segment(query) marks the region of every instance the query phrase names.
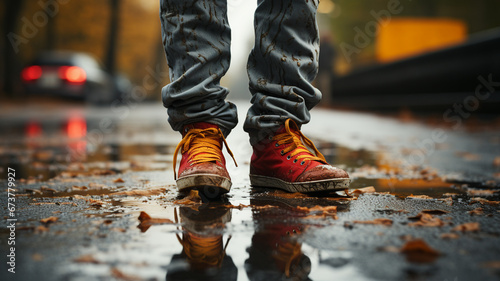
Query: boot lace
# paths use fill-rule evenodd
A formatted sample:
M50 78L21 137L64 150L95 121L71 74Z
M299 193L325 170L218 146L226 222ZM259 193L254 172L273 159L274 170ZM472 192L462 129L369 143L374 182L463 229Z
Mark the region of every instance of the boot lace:
M192 164L198 164L208 162L214 162L218 161L222 163L221 154L218 152L222 149L220 139L222 139L228 152L232 158L237 168L237 164L232 152L229 148L222 132L219 128L215 128L197 129L195 128L188 131L188 132L177 146L174 153L173 165L174 173L174 179L177 179L176 167L178 151L181 150L182 155L187 152L193 157L188 161Z
M286 132L276 135L272 139L277 141L275 146L290 144L281 151L281 156L291 152L286 159L290 159L295 156L298 155L294 161L295 162L302 159L302 165L306 160L315 161L320 161L325 163L327 162L324 156L317 149L312 141L302 134L297 125L292 119L287 119L285 122L285 128ZM304 143L308 146L314 151L315 155L312 154L306 147Z

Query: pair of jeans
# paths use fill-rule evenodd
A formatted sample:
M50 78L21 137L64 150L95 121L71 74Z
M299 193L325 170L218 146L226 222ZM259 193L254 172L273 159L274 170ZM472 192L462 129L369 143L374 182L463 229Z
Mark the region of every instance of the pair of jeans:
M252 95L251 106L245 119L244 130L249 133L252 145L274 132L289 118L295 121L299 126L310 121L310 111L321 99L321 92L310 84L317 74L319 57L319 37L316 19L318 0L259 0L255 15L255 43L248 60L247 69L249 80L249 88ZM229 68L231 32L227 17L227 0L161 0L160 15L162 30L162 39L169 67L170 83L162 89L162 101L167 110L169 123L174 130L179 131L187 124L199 122L207 122L219 125L224 134L228 135L238 122L236 105L224 100L230 91L220 85L220 80Z

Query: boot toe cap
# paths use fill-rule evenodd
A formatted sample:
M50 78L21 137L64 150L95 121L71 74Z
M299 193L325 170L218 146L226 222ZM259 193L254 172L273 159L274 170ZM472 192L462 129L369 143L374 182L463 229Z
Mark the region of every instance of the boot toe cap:
M226 169L223 167L215 163L209 162L205 163L204 163L193 165L188 167L183 171L179 174L179 178L185 177L188 176L204 174L221 176L229 179L230 178L228 173Z
M303 182L323 180L334 179L344 179L349 178L348 173L342 169L334 167L330 165L320 165L306 171L297 178L296 182Z

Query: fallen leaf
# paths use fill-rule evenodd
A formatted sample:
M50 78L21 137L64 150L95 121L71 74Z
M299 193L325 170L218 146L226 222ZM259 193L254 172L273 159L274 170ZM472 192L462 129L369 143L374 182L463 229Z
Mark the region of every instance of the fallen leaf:
M89 189L94 189L98 190L103 189L107 189L108 187L109 186L99 183L89 183L88 185Z
M293 193L285 192L277 190L277 191L268 194L276 197L287 198L304 198L309 197L305 194L297 192Z
M479 231L480 227L479 223L477 222L468 222L470 223L465 223L457 226L452 229L452 231L471 232L475 232Z
M201 203L202 201L202 200L197 190L191 190L189 194L185 198L178 200L176 200L172 203L177 204L184 204L184 205L188 204L192 204Z
M57 191L55 189L49 188L46 186L41 186L40 189L42 192L56 193Z
M369 186L367 187L356 189L353 191L352 191L350 195L357 195L359 196L361 194L372 193L376 192L375 188L373 186Z
M470 196L491 196L493 195L498 192L496 190L486 189L468 189L467 192Z
M37 226L35 229L35 233L39 233L46 232L50 229L44 226Z
M408 219L417 219L418 221L411 223L408 224L408 226L412 226L431 227L440 227L444 225L445 224L441 219L437 218L435 218L431 215L427 213L420 213L415 217L411 217Z
M309 212L314 212L331 213L336 213L337 211L337 206L322 206L316 205L316 206L309 208Z
M322 213L320 214L314 214L303 217L303 219L323 219L329 217L327 218L332 218L336 220L338 219L337 215L335 214L330 214Z
M73 259L74 262L81 263L89 263L98 264L102 263L93 257L93 256L89 254L87 255L83 255L77 258Z
M40 220L41 223L47 224L56 222L58 219L58 217L52 216L51 217L45 218Z
M384 214L391 214L404 213L408 213L408 211L406 210L400 209L402 210L386 209L380 209L376 210L376 212Z
M425 209L420 212L423 213L434 215L440 215L445 214L450 212L448 211L437 209Z
M54 205L57 203L55 202L37 202L33 203L29 203L29 205Z
M112 268L111 271L112 276L118 279L124 280L127 281L134 281L143 280L143 279L139 277L126 274L119 270L115 267L116 268Z
M106 203L100 200L89 198L91 197L86 196L76 195L71 196L75 199L79 199L87 201L91 206L96 207L101 207L106 204ZM71 203L76 206L78 206L74 203Z
M439 252L429 246L424 240L420 239L415 239L410 241L409 241L402 246L400 250L405 255L407 260L411 262L422 263L429 263L434 261L440 256Z
M483 208L479 207L475 209L468 212L471 215L482 215L484 212Z
M106 204L104 203L106 202L104 202L100 200L89 198L85 200L88 202L89 202L91 206L97 207L101 207Z
M452 206L453 205L453 201L452 197L447 197L449 198L442 199L438 199L438 201L442 202L448 205L448 206Z
M88 187L84 186L75 186L75 185L70 188L73 190L88 190Z
M491 201L484 198L478 197L473 197L475 198L470 198L470 203L478 203L492 205L496 205L500 204L500 201Z
M458 239L459 237L459 235L455 233L443 233L439 236L443 239Z
M25 191L27 193L31 193L32 195L39 194L41 195L42 193L40 190L36 189L32 189L26 188Z
M139 226L138 224L138 228L140 228L142 232L144 232L148 230L150 226L157 224L171 224L174 222L173 221L169 219L155 218L151 218L146 212L142 211L141 212L138 218L140 222Z
M250 205L246 205L242 204L236 205L238 206L231 204L227 204L223 205L223 207L233 209L237 209L242 210L244 208L250 207Z
M162 194L166 192L166 189L164 188L160 188L156 189L138 190L124 191L116 192L108 194L111 196L119 196L123 195L130 196L147 196L158 195Z
M61 172L58 176L58 177L63 178L74 178L78 177L79 174L75 172Z
M331 201L349 201L358 200L358 198L357 197L345 196L340 196L336 197L325 197L321 199L323 199Z
M393 222L391 219L383 218L377 218L373 220L364 221L360 221L356 220L352 222L354 223L361 224L370 224L381 225L390 226L394 223Z
M337 206L321 206L317 205L313 207L305 207L297 206L297 208L296 209L303 212L307 212L332 213L336 213L337 211Z
M115 183L123 183L126 181L122 180L124 179L118 178L112 181Z
M435 199L427 195L414 195L412 194L408 196L405 198L414 199Z
M252 209L258 210L263 209L275 208L279 208L278 207L274 205L271 205L267 204L269 205L257 206L252 206L251 205Z
M111 170L96 170L92 171L92 174L97 175L111 175L115 174L115 172Z

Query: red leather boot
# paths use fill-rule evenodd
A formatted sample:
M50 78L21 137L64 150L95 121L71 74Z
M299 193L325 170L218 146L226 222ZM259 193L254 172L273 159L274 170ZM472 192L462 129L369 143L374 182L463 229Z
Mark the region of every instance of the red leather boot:
M274 134L254 145L253 150L250 167L250 181L253 186L258 186L276 188L282 189L291 192L300 192L304 193L331 190L343 190L347 188L350 182L349 175L344 170L332 166L327 163L324 157L317 149L311 141L301 133L296 123L292 119L287 119L283 127ZM307 149L305 145L310 147L314 151L315 155Z
M221 150L223 142L234 161L234 156L228 147L223 134L219 127L213 124L202 122L186 125L183 130L183 139L177 146L175 151L173 164L174 168L174 174L179 191L185 191L197 187L214 187L220 189L220 192L225 193L229 192L231 185L231 180L225 165L225 159ZM179 168L178 179L175 173L177 158L177 153L181 149L182 157Z

